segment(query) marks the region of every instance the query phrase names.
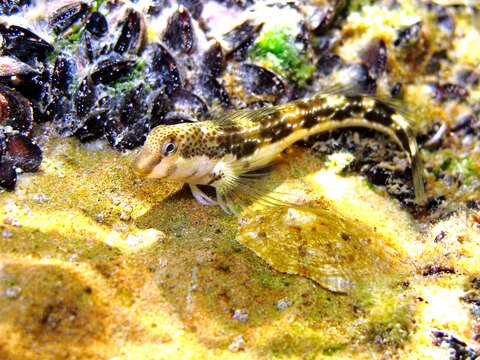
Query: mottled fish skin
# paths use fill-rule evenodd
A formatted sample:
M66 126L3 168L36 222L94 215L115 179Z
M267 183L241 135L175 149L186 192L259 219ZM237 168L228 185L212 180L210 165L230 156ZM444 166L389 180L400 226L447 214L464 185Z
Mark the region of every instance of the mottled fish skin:
M200 191L196 185L201 184L214 186L217 190L217 197L223 196L234 188L242 174L267 166L280 153L298 140L321 132L343 127L359 126L371 128L389 134L407 153L411 161L416 197L419 204L424 202L423 166L415 138L412 134L408 121L389 104L375 97L361 95L349 95L330 93L319 93L313 97L281 105L252 110L241 110L230 113L224 119L157 127L150 133L144 146L133 163L133 168L136 173L143 176L181 181L189 184L196 199L203 204L209 205L216 203ZM175 153L162 153L162 149L175 148Z

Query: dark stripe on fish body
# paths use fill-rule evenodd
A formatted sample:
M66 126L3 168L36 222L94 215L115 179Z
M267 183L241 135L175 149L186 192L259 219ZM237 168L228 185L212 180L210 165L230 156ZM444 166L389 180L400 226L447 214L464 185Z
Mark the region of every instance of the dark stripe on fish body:
M264 127L266 128L261 129L260 134L261 138L265 140L269 139L269 142L275 142L284 138L292 133L292 129L291 124L283 122L278 122L270 126Z
M337 109L330 119L339 121L344 120L349 118L353 118L362 117L362 113L363 113L365 109L362 103L361 98L357 97L349 97L345 99L345 103L342 107Z
M379 102L376 102L374 107L370 111L366 111L364 117L368 120L374 122L379 123L385 126L390 126L392 123L392 116L396 112L389 106Z

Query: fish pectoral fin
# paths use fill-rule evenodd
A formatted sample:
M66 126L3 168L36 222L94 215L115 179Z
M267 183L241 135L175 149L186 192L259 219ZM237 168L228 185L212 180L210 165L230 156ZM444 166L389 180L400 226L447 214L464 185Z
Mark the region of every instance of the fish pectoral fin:
M201 204L207 206L218 205L219 203L218 202L213 200L202 191L198 186L191 184L189 184L192 194L197 201Z

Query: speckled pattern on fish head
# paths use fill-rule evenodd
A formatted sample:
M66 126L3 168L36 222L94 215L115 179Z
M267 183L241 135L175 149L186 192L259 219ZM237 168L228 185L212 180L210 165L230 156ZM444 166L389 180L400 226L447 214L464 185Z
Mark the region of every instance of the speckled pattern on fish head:
M152 130L147 139L143 147L135 159L132 165L133 169L136 174L144 177L164 179L177 180L188 182L201 179L207 173L211 171L215 164L211 157L213 150L218 148L217 138L213 136L213 126L208 126L207 122L194 124L188 123L165 126L161 125Z

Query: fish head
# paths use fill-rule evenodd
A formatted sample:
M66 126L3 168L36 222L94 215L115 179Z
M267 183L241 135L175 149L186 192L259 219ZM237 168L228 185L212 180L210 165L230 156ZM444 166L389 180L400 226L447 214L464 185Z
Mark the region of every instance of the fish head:
M145 143L135 158L132 164L132 168L136 175L143 177L170 180L175 180L193 184L200 183L204 176L212 169L214 165L210 159L202 154L201 148L204 135L200 127L190 123L184 123L173 125L161 125L153 129L148 136Z

